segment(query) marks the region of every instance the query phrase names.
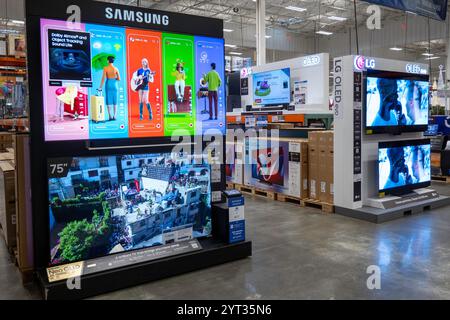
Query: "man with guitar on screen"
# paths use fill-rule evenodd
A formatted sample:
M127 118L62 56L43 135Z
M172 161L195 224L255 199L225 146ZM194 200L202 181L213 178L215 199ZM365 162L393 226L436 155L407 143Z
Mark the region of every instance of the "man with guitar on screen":
M138 92L139 96L139 106L140 114L139 119L140 121L144 120L143 111L144 104L145 104L149 113L149 120L152 121L153 117L151 105L149 101L149 83L154 83L154 75L157 73L150 70L148 61L145 57L142 61L142 68L136 71L133 75L131 82L131 87L134 92Z

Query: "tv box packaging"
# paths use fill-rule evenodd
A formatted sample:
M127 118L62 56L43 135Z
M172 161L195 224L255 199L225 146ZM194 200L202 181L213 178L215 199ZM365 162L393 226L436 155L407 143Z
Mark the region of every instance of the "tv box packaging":
M213 206L212 219L213 234L215 238L230 244L241 242L245 241L245 203L244 198L240 192L236 190L228 190L223 193L224 203Z

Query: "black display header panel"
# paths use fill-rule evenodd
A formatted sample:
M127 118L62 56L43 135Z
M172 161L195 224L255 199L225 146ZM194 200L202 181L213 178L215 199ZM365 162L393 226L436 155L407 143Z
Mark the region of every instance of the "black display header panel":
M48 267L49 257L49 233L47 161L52 158L69 157L92 157L113 154L137 154L157 152L170 152L177 142L171 141L171 137L104 140L98 141L94 143L86 141L59 141L45 142L44 129L42 67L40 23L40 19L70 20L73 15L79 13L81 18L80 23L88 23L135 28L158 31L218 38L223 38L223 20L214 19L115 4L95 1L81 0L52 0L46 1L26 0L26 17L28 54L27 55L29 90L31 141L31 179L35 264L35 269L42 269ZM215 190L219 190L225 186L225 180L222 176L221 186L213 186Z

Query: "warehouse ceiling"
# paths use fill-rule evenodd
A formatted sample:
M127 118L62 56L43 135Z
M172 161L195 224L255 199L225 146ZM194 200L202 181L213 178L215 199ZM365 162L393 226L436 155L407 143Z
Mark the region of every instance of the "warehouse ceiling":
M306 35L313 35L320 30L336 32L342 31L354 26L354 7L353 0L299 0L295 1L289 0L271 0L266 2L266 23L268 27L279 27ZM236 1L218 0L207 1L199 0L120 0L119 3L184 13L188 14L206 16L219 18L224 20L226 26L239 24L244 26L255 25L256 21L256 1L250 0L240 0ZM360 24L365 23L368 16L366 9L371 4L361 1L356 1L357 18ZM383 15L383 20L403 20L406 14L397 10L385 9Z

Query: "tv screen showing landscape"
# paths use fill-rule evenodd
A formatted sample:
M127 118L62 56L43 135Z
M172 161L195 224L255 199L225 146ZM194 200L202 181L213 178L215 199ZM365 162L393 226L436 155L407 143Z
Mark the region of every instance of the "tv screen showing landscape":
M210 165L193 164L191 157L174 154L149 154L93 157L77 157L69 159L50 159L48 189L49 198L50 258L51 265L80 261L138 249L167 244L176 241L180 241L209 236L211 232L211 196Z

